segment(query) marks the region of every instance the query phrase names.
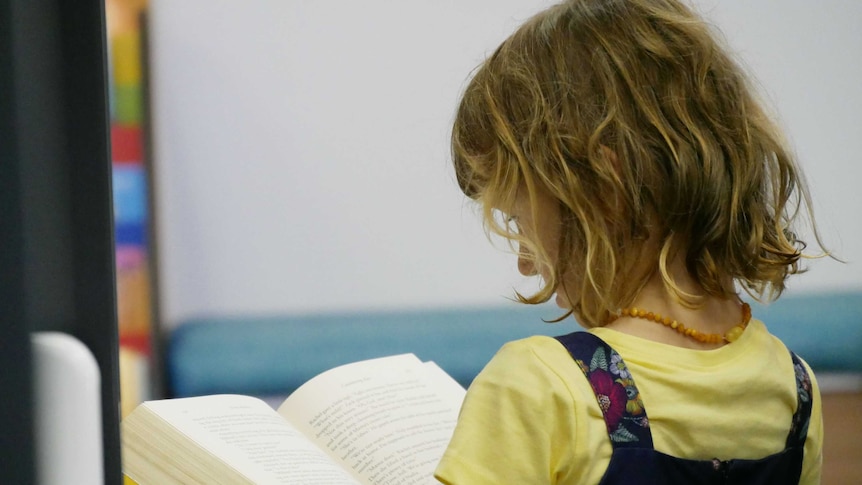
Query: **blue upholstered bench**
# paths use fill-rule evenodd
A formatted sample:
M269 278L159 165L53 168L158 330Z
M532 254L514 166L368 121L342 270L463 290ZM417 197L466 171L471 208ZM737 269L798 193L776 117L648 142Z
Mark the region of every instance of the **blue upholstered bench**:
M466 387L504 342L536 334L557 335L572 331L577 327L572 321L556 324L543 323L542 319L554 319L560 311L551 305L532 307L513 304L506 306L488 308L233 317L196 318L182 323L167 337L165 367L169 396L177 397L217 393L239 393L266 396L284 396L314 375L337 365L374 357L411 352L424 360L433 360ZM754 316L766 322L770 329L820 373L862 374L862 292L814 294L786 297L768 306L753 305Z

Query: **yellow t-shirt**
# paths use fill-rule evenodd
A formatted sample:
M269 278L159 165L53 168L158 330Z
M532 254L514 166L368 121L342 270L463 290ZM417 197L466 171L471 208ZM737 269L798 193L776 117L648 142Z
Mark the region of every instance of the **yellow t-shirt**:
M598 484L608 465L612 449L603 418L591 386L564 347L552 337L536 336L506 344L477 377L468 390L453 438L434 475L445 484L468 485L513 483L524 484ZM634 379L648 415L655 449L670 455L690 459L758 459L783 450L797 405L796 382L792 360L785 346L759 321L753 320L738 341L714 350L692 350L663 344L603 328L589 330L614 348L622 357ZM813 405L800 484L819 484L822 458L822 417L819 391L812 372Z

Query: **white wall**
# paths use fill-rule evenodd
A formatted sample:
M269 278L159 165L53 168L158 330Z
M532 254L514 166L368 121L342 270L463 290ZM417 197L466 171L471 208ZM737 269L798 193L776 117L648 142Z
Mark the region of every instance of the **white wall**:
M156 187L163 311L169 326L192 315L499 304L518 280L513 257L489 247L473 209L459 193L448 165L448 132L457 99L470 70L523 20L549 2L536 0L365 0L357 2L329 0L153 0L151 21ZM862 151L856 116L862 112L861 3L854 0L789 0L766 2L703 0L699 3L721 27L773 97L808 174L827 241L852 261L862 250L862 225L855 216L861 207L857 185L862 176L856 156ZM858 265L820 261L794 285L794 292L862 286Z

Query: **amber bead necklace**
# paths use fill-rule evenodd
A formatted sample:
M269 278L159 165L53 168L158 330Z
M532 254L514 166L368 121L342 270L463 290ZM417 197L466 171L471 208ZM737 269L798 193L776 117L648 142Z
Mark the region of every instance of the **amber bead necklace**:
M663 325L677 331L680 334L693 339L699 342L708 344L731 343L737 340L743 333L751 319L751 309L749 304L742 302L742 321L724 334L713 334L703 333L694 329L687 327L682 323L668 317L663 317L662 315L634 307L630 308L625 308L620 311L620 316L644 319Z

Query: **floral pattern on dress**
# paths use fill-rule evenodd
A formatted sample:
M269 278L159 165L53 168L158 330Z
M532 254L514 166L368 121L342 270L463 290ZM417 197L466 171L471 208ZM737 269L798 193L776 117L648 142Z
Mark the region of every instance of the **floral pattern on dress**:
M794 354L793 358L794 364L794 369L797 385L797 410L793 417L790 434L790 436L803 440L807 435L808 430L810 410L807 412L802 412L803 408L811 408L811 399L812 385L810 377L800 360Z
M797 388L800 400L803 402L807 402L810 400L811 384L810 378L807 372L804 368L801 362L795 362L794 367L797 384Z
M626 411L634 416L638 416L644 413L643 403L641 402L639 391L635 385L633 380L629 378L630 379L616 379L625 388L627 396Z
M589 364L579 359L575 359L578 366L584 373L592 387L608 428L610 438L613 443L628 443L640 441L644 434L649 435L649 424L639 392L624 362L619 354L611 348L598 347L595 351Z
M593 389L600 407L605 417L609 429L616 429L623 418L626 411L627 395L625 388L620 383L615 381L611 373L601 369L596 369L588 374L588 379Z
M631 379L631 375L628 370L625 364L620 355L615 352L611 352L611 360L609 369L611 373L620 377L624 379Z

